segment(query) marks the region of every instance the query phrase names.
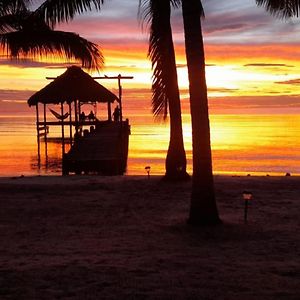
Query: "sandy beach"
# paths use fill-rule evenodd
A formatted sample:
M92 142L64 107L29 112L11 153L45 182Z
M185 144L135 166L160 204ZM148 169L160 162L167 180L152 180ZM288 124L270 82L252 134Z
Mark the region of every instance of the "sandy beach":
M224 225L210 228L194 228L186 225L190 200L191 182L173 183L161 182L161 177L153 176L148 180L146 176L101 177L95 176L80 176L54 177L20 177L0 179L0 230L1 234L0 259L0 299L210 299L215 300L300 299L299 283L300 277L300 224L299 220L300 202L300 177L243 177L215 176L217 202ZM244 202L242 198L242 190L250 190L254 196L249 208L248 224L244 224Z

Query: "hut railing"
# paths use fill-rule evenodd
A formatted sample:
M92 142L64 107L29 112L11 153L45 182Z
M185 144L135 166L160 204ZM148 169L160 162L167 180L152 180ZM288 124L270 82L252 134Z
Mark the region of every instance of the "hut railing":
M37 127L38 135L41 136L47 136L45 135L49 134L49 127L47 124L45 127L44 122L38 122ZM44 125L39 125L42 124Z

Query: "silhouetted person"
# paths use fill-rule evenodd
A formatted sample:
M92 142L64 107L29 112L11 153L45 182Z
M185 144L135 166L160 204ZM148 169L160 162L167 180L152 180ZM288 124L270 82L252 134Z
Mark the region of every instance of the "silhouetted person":
M120 109L118 105L117 105L115 109L114 108L113 117L114 121L116 122L120 121Z
M77 132L75 132L74 137L75 142L76 142L80 139L81 135L79 131Z
M83 121L84 121L86 117L84 112L81 112L80 116L80 120Z
M95 127L94 126L90 126L90 133L95 133Z
M84 129L83 132L83 136L86 137L90 134L88 129Z
M89 116L88 114L88 118L90 121L95 119L95 115L94 115L93 111L90 111Z

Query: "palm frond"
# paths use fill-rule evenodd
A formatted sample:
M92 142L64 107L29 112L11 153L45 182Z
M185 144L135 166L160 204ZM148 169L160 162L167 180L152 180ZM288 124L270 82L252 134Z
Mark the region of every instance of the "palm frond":
M139 0L138 13L138 19L141 25L142 29L144 29L144 28L145 23L147 28L150 22L151 23L152 16L151 12L150 3L152 0Z
M165 120L168 114L168 108L173 97L179 100L179 95L177 78L175 57L170 20L171 12L171 6L180 5L182 0L176 0L172 1L168 0L140 0L139 5L139 15L141 20L146 24L150 31L149 42L148 56L151 60L153 73L152 78L152 111L155 117L159 119L161 118Z
M81 62L83 68L93 69L97 70L103 66L104 58L96 44L90 42L76 34L75 33L49 30L33 31L28 30L26 31L19 31L2 34L0 34L0 46L6 53L8 57L19 59L23 57L32 57L39 58L37 57L66 58L70 61L74 59Z
M256 0L256 4L259 6L265 7L266 10L276 17L283 18L298 17L300 12L300 0Z
M149 44L148 55L151 61L153 70L152 81L152 111L155 117L166 119L168 113L169 97L170 79L168 71L171 47L173 48L172 34L170 24L170 19L171 9L169 0L152 0L148 9L148 17L151 17Z
M138 19L140 23L143 30L146 28L147 29L150 25L152 21L153 16L153 12L151 8L152 2L154 1L155 3L155 0L139 0L138 15ZM176 9L181 7L182 1L183 0L169 0L171 6ZM201 15L201 17L205 18L204 8L203 8L201 0L199 0L198 4L200 9Z
M2 16L8 14L14 14L20 11L26 10L27 5L32 1L28 0L0 0L0 16Z
M170 3L173 8L179 8L181 5L182 0L170 0Z
M16 30L20 30L20 20L19 16L15 15L2 15L4 16L0 16L0 33L4 33L9 32Z
M19 10L16 12L0 16L0 33L23 30L49 30L51 29L39 16L34 14L34 12L27 10L29 9L23 8L25 9Z
M139 0L138 13L138 18L142 26L142 28L145 24L149 25L151 23L152 17L151 7L153 0ZM182 0L169 0L170 4L173 8L179 8L181 4Z
M73 19L76 14L80 14L84 12L94 10L92 9L100 10L104 0L74 0L70 1L56 0L46 0L37 10L36 8L35 14L39 15L45 22L53 28L57 23L67 22Z

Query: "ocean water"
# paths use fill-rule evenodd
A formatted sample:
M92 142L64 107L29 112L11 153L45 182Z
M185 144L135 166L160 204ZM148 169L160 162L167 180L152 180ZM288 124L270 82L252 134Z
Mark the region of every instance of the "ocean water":
M300 115L294 114L285 115L273 114L223 114L212 114L210 118L211 128L211 137L214 174L220 174L241 175L245 174L258 175L282 175L288 172L294 175L300 175ZM41 164L38 164L36 131L35 126L35 117L33 113L15 116L0 114L0 176L43 175L54 175L61 174L61 144L48 142L47 153L46 157L45 145L41 143ZM169 128L167 123L156 123L150 114L129 114L131 129L127 174L132 175L145 175L145 165L151 166L151 174L164 174L164 162L168 146L169 136ZM188 171L192 174L192 151L190 119L188 114L183 114L183 121L184 138L188 164ZM60 128L50 127L50 137L60 136Z

